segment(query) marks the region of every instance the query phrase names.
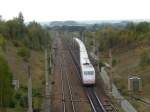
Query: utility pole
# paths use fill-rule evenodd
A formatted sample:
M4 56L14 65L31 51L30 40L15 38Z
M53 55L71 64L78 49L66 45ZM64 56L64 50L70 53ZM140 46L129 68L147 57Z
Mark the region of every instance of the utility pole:
M45 112L50 112L50 89L49 82L48 69L48 56L47 47L45 50L45 104L44 108Z
M84 44L85 42L83 32L84 31L80 31L81 40L82 40Z
M30 71L30 64L28 62L27 66L28 72L28 112L33 112L32 105L32 77Z
M94 56L98 55L96 53L96 42L94 36L93 38L93 53L96 55Z
M113 81L112 72L112 49L110 47L109 51L109 55L110 61L109 59L110 63L109 61L110 67L110 74L109 72L110 76L110 93L112 93L112 85Z
M95 52L96 50L96 55L98 60L97 65L99 72L101 72L101 69L99 64L100 62L100 54L99 47L99 43L96 43L96 38L95 40L95 48L96 46L95 50L96 48Z

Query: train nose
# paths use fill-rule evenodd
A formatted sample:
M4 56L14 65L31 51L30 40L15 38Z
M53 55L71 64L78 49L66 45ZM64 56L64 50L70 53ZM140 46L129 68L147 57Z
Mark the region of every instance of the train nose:
M91 79L93 80L90 79L87 79L86 81L85 79L83 83L86 84L95 84L95 80Z

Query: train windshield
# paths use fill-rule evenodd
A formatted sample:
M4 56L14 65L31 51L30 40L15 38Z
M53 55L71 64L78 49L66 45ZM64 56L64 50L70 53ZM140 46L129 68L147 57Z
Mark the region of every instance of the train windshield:
M84 75L93 75L95 73L92 71L84 71Z

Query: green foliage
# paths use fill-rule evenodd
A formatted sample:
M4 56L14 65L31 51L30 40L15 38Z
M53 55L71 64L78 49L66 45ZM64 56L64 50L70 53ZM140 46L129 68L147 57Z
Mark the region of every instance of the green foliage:
M101 51L108 50L110 48L117 49L124 48L122 49L135 48L136 46L149 45L150 45L150 27L150 23L146 22L135 23L129 22L126 27L121 27L123 28L111 26L102 27L93 32L92 30L91 32L87 31L85 35L88 40L91 40L87 43L91 46L93 46L93 44L91 44L91 42L93 39L96 40L96 44L100 45L99 46L99 50Z
M48 43L49 45L51 41L50 39L50 35L47 29L38 23L34 21L26 25L24 22L24 18L22 13L20 12L18 16L10 20L8 20L6 21L1 19L1 15L0 18L0 48L5 48L5 45L7 41L9 41L13 43L16 48L17 46L18 52L17 50L18 55L24 59L27 62L30 57L30 51L31 49L36 50L42 50L45 46L46 48ZM27 91L27 87L22 87L21 85L21 94L20 92L14 93L12 84L12 75L6 62L1 55L0 58L0 112L4 110L1 110L9 107L13 108L19 105L23 107L27 107L27 97L24 93L28 92ZM35 91L33 94L33 95L38 97L40 94L39 92Z
M0 21L0 34L1 34L5 37L9 36L8 35L8 26L5 24L7 23L1 20Z
M12 104L10 104L10 103L12 99L13 92L12 87L12 75L9 68L7 63L3 57L1 55L0 57L0 109L1 107L3 108L7 107Z
M22 108L27 107L27 98L26 93L27 95L27 89L24 89L27 87L23 88L22 87L20 88L16 91L15 92L13 96L13 98L10 102L9 105L10 103L9 107L12 108L16 108L17 106L24 107Z
M112 66L116 66L117 62L116 58L115 60L114 58L112 61Z
M22 96L19 103L21 107L26 108L28 104L27 100L27 96Z
M15 95L15 99L18 100L22 99L21 98L21 93L17 92Z
M39 24L33 21L32 23L31 21L27 27L28 31L29 41L30 44L29 44L31 48L36 49L41 49L48 46L45 45L47 45L50 40L49 41L50 37L49 39L49 33Z
M41 96L40 90L41 91L42 90L37 89L33 89L32 91L32 95L33 97L37 97Z
M20 47L24 46L23 43L17 40L14 40L12 41L14 46L16 47Z
M15 18L12 20L7 21L6 24L8 28L8 38L11 39L20 39L25 38L26 34L26 28L22 20L22 18L18 17L19 18Z
M137 32L141 33L145 33L149 31L150 29L150 24L147 22L139 22L141 23L137 24L136 29Z
M100 62L98 63L100 68L105 66L105 65L102 61L98 61Z
M3 50L4 48L5 50L6 40L0 33L0 46Z
M15 107L17 103L17 102L13 97L11 101L10 99L9 106L11 108L15 108Z
M23 14L20 12L18 16L19 17L16 17L10 20L6 21L4 21L0 20L0 34L1 34L6 38L14 42L15 42L16 47L18 47L18 46L23 44L25 46L33 49L40 50L45 47L48 47L46 46L49 41L50 43L50 35L47 29L41 26L41 25L34 21L30 23L27 25L25 25L24 20ZM22 44L18 43L19 40Z
M23 58L23 59L27 61L30 57L30 50L26 47L21 47L22 48L19 48L17 53L19 53L17 54Z
M142 67L147 66L145 65L150 65L150 57L147 51L146 53L145 50L141 55L140 61L139 65Z

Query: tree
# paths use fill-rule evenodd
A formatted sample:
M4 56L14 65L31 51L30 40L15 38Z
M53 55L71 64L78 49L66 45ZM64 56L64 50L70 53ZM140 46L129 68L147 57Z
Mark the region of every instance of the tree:
M24 20L23 14L20 12L18 15L18 17L16 17L10 20L6 21L0 20L0 34L4 37L12 41L13 41L14 44L19 43L18 45L20 45L28 47L32 49L34 49L41 50L44 46L45 48L47 44L45 43L49 43L50 39L50 35L47 29L43 27L38 23L34 21L29 23L27 26L25 25Z
M6 39L0 34L0 46L4 51L6 43Z
M29 23L28 27L27 25L29 39L29 43L33 43L31 44L29 44L31 48L36 49L43 49L41 48L46 47L47 43L50 39L50 36L47 30L42 27L41 25L34 21L30 23Z
M137 24L136 27L136 32L139 33L145 33L149 31L150 29L150 24L147 22L141 22Z
M4 36L4 37L8 37L8 28L5 21L0 20L0 34Z
M12 75L9 68L7 63L3 57L1 55L0 58L0 111L3 112L5 111L6 107L8 107L10 102L12 98L13 93L12 88Z
M139 66L140 65L142 67L144 67L146 65L150 65L150 57L147 51L144 50L141 55L140 60Z
M23 14L20 12L17 19L18 23L18 26L20 30L19 32L21 32L19 34L20 38L23 37L25 38L27 32L26 31L26 27L25 27Z
M25 24L24 23L24 18L22 12L20 12L18 16L18 20L21 25Z
M18 17L13 18L13 19L6 22L6 24L8 28L8 35L9 33L8 37L11 39L23 39L26 35L26 28L24 22L23 16L21 12L20 12L18 16Z

